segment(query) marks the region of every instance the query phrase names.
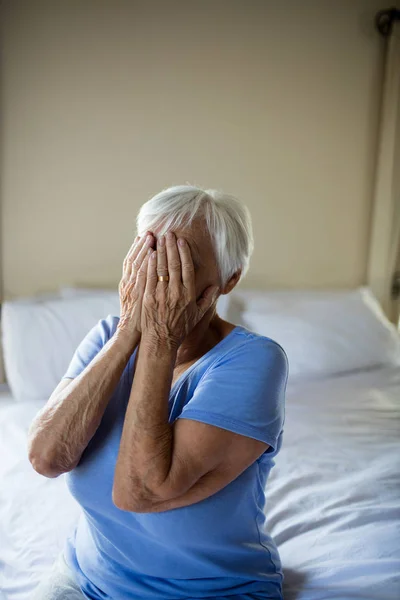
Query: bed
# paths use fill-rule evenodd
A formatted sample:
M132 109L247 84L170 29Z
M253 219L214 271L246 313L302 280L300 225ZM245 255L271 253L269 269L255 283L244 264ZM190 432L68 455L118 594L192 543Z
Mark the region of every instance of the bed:
M382 364L341 372L304 374L304 356L299 356L303 374L288 380L283 446L268 481L266 507L267 525L279 548L284 570L284 595L286 600L398 600L400 596L400 365L384 360ZM66 490L63 476L48 480L33 471L26 454L26 432L31 420L46 398L21 397L21 388L2 385L0 394L0 600L29 600L33 589L48 569L78 517L79 509ZM278 322L276 308L282 299L275 297L261 304L264 308L268 305L268 329ZM256 298L248 315L248 324L260 313ZM292 348L292 362L296 372L296 357ZM363 333L370 335L371 325ZM302 306L297 296L295 306ZM289 334L296 336L292 326ZM237 311L242 300L238 297ZM317 312L313 304L313 318ZM342 345L341 354L347 354ZM286 306L286 318L290 311Z

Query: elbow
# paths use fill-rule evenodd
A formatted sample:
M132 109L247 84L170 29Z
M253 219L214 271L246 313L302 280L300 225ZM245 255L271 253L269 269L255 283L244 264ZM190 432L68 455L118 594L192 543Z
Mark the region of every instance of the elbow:
M124 492L120 489L114 484L112 491L112 500L114 505L119 509L124 511L133 512L139 512L136 509L139 503L135 501L133 497Z
M124 489L119 485L114 482L112 493L112 500L114 505L119 509L125 511L139 513L144 513L151 512L150 507L149 501L142 497L140 497L136 494Z
M38 450L33 444L30 444L28 450L28 458L34 470L39 474L48 478L55 478L64 473L73 469L71 468L66 468L59 463L61 462L57 460L57 456L53 453L49 453L42 450Z
M29 459L32 466L35 471L39 474L48 478L56 478L63 473L58 469L51 463L43 459L42 457L30 456Z

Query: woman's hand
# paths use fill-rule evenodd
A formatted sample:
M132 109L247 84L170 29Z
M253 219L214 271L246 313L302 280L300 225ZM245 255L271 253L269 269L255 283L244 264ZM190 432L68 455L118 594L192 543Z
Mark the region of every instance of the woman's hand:
M134 242L123 262L123 271L122 278L119 284L120 310L120 318L117 329L133 333L141 332L141 306L146 284L148 261L150 255L154 244L154 236L149 232L144 236L135 238Z
M160 237L157 244L157 252L153 251L148 259L146 288L144 292L141 319L141 333L154 342L165 342L170 347L177 348L210 308L217 297L218 286L209 286L203 293L200 298L196 300L195 279L193 263L189 246L182 237L178 241L173 233L169 232L166 237ZM168 276L169 280L159 280L159 276Z

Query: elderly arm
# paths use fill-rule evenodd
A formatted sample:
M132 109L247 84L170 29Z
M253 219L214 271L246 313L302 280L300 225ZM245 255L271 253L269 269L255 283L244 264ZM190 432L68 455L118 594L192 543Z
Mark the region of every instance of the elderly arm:
M28 436L29 458L35 470L48 477L55 477L76 467L85 449L98 428L110 398L126 366L140 339L140 317L147 265L147 258L153 242L153 235L135 239L123 262L123 273L119 288L121 307L121 314L116 332L75 379L62 380L54 391L47 403L32 422Z
M155 343L142 338L138 354L135 376L127 409L115 473L113 491L113 501L119 509L137 512L159 512L192 504L208 497L217 492L235 479L259 457L268 447L267 443L214 426L188 419L179 419L173 424L168 423L168 399L177 350L167 344Z
M71 470L78 464L82 454L98 427L111 396L139 340L140 334L117 329L115 333L77 378L62 380L54 391L46 404L39 412L31 424L28 435L28 444L29 460L36 471L47 477L54 477Z
M153 495L154 491L162 485L170 470L172 451L172 427L168 421L168 401L176 355L175 348L148 342L143 336L137 355L135 372L126 413L115 472L113 490L113 501L119 507L129 509L142 503L143 499Z

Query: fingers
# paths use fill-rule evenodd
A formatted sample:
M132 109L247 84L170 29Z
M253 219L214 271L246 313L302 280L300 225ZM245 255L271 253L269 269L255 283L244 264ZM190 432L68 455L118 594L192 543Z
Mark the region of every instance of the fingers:
M145 293L147 295L154 295L156 288L158 279L157 270L157 256L158 252L154 251L149 255L147 266L147 275Z
M168 232L166 236L167 258L169 281L169 285L180 285L182 281L181 261L177 246L176 237L173 232Z
M133 254L139 245L141 247L142 244L144 243L145 239L146 236L142 236L142 239L140 236L136 236L133 243L126 256L126 259L129 259Z
M147 231L144 235L140 236L136 236L125 258L125 260L129 260L131 259L135 260L139 252L147 240L147 236L149 235L153 237L151 232Z
M147 235L144 243L140 250L137 254L133 261L133 265L134 269L137 273L138 272L140 268L142 263L146 256L153 242L154 237L151 234Z
M125 258L125 262L126 261L134 260L142 247L146 240L146 237L149 232L145 232L147 233L143 236L136 236L132 245L127 254Z
M192 257L189 246L184 238L179 238L178 242L178 246L180 258L182 275L182 281L184 286L187 290L191 298L195 298L195 275Z
M149 259L152 252L152 248L147 248L146 254L143 260L137 273L136 282L135 286L138 300L142 299L145 291L146 285L148 266Z
M145 257L148 250L148 248L152 246L154 242L153 234L149 233L136 240L132 246L124 262L125 275L129 280L132 276L136 276Z
M131 258L133 254L133 253L140 242L141 240L140 236L136 236L133 243L128 252L123 262L122 277L124 278L128 278L130 277L131 267Z
M197 302L197 306L199 311L199 320L203 316L216 300L219 290L218 286L209 286L203 293Z
M160 236L157 243L157 276L168 276L167 254L166 253L165 238L164 236ZM159 282L164 286L167 286L167 281L163 282Z

